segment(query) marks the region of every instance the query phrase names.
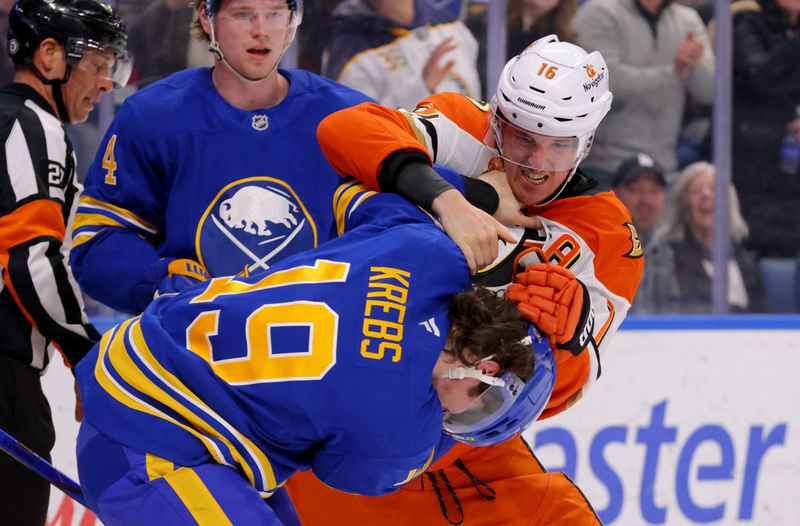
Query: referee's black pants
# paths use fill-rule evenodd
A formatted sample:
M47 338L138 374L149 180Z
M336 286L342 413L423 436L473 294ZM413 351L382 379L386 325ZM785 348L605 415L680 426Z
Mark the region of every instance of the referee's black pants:
M0 427L40 456L50 461L50 452L56 440L49 404L42 390L39 371L13 358L0 354ZM5 453L0 450L0 514L3 526L41 526L45 524L49 500L50 484L43 478L27 469Z

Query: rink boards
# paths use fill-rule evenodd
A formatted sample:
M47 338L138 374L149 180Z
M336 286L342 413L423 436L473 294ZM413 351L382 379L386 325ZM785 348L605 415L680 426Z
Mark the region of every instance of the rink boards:
M686 525L695 524L794 526L800 522L800 501L795 494L800 477L800 444L796 435L800 421L800 337L800 316L628 319L616 338L608 354L602 357L602 377L584 399L565 413L537 424L525 433L543 464L550 469L564 471L578 483L606 524L629 526L648 524ZM58 438L53 454L55 466L76 477L74 446L77 425L73 420L72 376L56 362L45 377L45 389L51 402ZM99 523L55 489L52 494L48 526L92 526Z

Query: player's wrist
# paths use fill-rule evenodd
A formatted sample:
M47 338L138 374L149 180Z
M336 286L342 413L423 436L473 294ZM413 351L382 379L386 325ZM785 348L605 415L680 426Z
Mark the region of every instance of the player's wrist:
M392 163L394 167L391 172L385 170L379 180L381 190L397 193L413 203L428 210L432 210L433 201L443 193L454 188L451 184L442 178L429 163L426 156L420 157L412 154L403 158L403 163Z
M463 176L464 186L464 196L469 203L490 215L494 215L498 210L500 203L500 196L493 186L488 182L478 179Z

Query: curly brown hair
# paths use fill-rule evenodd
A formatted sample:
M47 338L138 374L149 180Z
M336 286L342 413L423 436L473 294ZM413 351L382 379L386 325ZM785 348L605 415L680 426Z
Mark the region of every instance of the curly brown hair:
M493 360L499 364L502 371L512 371L524 381L531 377L533 370L533 349L531 345L524 344L520 341L528 335L529 322L521 316L514 303L483 287L460 293L451 300L447 310L451 322L449 344L447 351L466 365L473 365L482 358L494 354ZM471 360L465 355L465 351L477 359Z

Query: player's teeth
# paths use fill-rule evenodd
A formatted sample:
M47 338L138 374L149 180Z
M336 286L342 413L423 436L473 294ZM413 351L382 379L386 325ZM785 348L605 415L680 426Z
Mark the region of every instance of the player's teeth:
M539 183L543 181L547 177L545 176L535 176L526 174L526 178L530 181L534 183Z

